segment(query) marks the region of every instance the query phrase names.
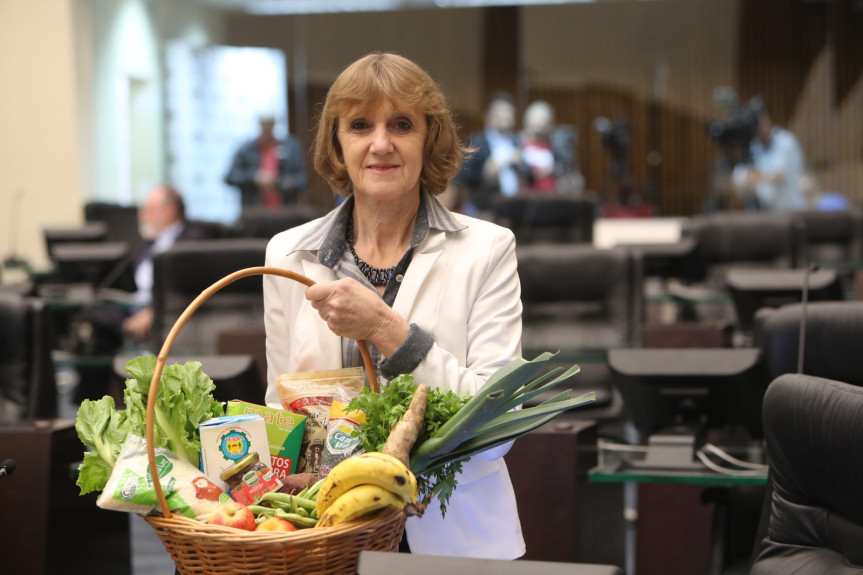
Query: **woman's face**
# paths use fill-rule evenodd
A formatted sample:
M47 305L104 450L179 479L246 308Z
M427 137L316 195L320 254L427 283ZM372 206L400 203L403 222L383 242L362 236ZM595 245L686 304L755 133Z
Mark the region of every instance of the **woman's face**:
M339 117L337 137L340 144L344 160L355 194L366 194L380 200L384 200L418 192L423 164L423 151L427 133L426 119L421 112L384 100L368 108L357 107Z

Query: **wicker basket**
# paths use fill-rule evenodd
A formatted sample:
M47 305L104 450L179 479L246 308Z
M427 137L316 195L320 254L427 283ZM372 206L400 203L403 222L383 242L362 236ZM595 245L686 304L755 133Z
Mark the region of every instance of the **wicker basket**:
M172 327L159 354L149 391L147 410L146 433L149 468L162 515L147 515L144 520L155 530L173 559L179 572L184 575L199 574L245 575L249 574L310 575L355 574L357 556L361 550L396 551L404 529L405 515L396 509L387 509L366 520L324 529L313 528L286 533L251 532L203 523L173 514L168 507L158 476L154 448L154 425L156 396L160 378L174 339L188 319L206 299L233 281L252 275L275 275L291 279L310 286L314 281L291 271L269 267L256 267L240 270L223 278L202 292L184 311ZM365 365L370 386L377 391L376 373L368 350L363 341L358 341Z

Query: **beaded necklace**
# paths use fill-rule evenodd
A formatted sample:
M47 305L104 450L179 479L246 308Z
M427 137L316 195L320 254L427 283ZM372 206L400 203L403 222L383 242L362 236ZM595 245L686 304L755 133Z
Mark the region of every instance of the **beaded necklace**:
M373 286L386 286L388 283L397 266L393 266L385 269L374 268L359 257L355 251L353 243L353 227L352 218L349 217L346 228L346 241L357 266Z

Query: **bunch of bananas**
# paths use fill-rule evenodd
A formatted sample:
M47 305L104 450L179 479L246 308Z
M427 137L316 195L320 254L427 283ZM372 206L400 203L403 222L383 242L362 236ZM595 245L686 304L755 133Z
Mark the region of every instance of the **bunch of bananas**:
M316 498L316 509L318 517L317 527L331 527L347 522L357 520L386 507L392 506L409 514L419 514L418 493L416 478L407 466L395 457L380 452L367 452L347 458L338 463L323 480Z

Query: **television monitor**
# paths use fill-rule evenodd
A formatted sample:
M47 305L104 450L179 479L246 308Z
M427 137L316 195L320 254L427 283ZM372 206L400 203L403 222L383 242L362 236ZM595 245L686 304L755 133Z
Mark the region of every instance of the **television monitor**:
M119 287L123 289L129 286L121 285L135 282L131 276L131 266L127 260L129 249L125 242L101 242L95 243L87 242L79 243L61 243L53 246L50 256L56 268L56 279L65 283L82 283L100 287ZM128 268L126 282L121 281L125 268ZM104 285L106 280L110 280L111 285Z
M43 234L45 241L46 251L50 258L52 256L55 246L63 244L99 243L108 240L108 226L103 222L89 222L81 226L57 226L47 227L43 229Z
M761 401L768 382L760 358L760 351L755 348L632 348L608 350L609 368L625 396L631 395L630 409L634 410L633 420L640 433L648 438L645 458L631 461L632 466L647 469L692 470L705 469L695 452L704 444L708 431L732 427L744 430L750 439L761 438Z
M756 310L766 307L777 307L802 301L804 289L808 290L807 301L839 301L844 299L844 290L839 273L834 269L811 269L733 268L726 272L726 286L731 296L740 329L747 331L752 329Z

